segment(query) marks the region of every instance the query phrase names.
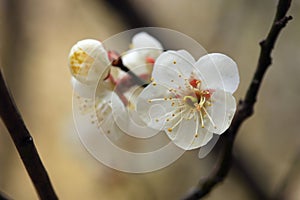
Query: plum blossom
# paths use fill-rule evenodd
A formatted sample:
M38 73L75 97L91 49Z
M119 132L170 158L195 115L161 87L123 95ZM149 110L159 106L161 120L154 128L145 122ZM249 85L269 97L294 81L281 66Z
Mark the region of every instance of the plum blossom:
M91 98L93 94L96 85L100 76L104 74L104 78L108 75L109 71L108 65L110 64L107 53L103 46L102 42L92 39L86 39L78 42L71 48L69 55L69 63L68 63L70 71L72 75L71 81L73 86L74 91L82 97Z
M159 41L158 41L153 37L144 31L133 36L131 45L131 49L128 51L123 55L122 56L122 60L124 65L131 69L140 66L145 66L146 71L144 72L152 74L151 73L152 71L152 67L154 63L156 58L162 53L163 48Z
M132 41L130 45L131 49L120 55L114 50L109 51L105 49L103 44L96 40L87 39L79 42L72 47L69 57L69 66L72 76L72 83L76 97L74 100L79 107L80 111L83 115L90 115L90 120L91 124L96 125L101 132L107 134L114 133L114 137L124 131L139 131L139 127L129 122L133 113L135 106L135 98L141 90L139 86L135 83L130 75L115 67L112 67L110 62L120 56L124 65L137 75L142 80L146 82L150 82L153 65L156 59L163 51L161 44L153 37L145 32L141 32L133 36ZM139 123L143 123L140 119ZM146 133L144 130L142 133Z
M113 93L117 95L120 98L112 98L110 108L112 109L113 117L112 121L114 121L119 128L128 134L132 136L145 138L154 135L153 130L146 127L143 121L139 119L135 111L136 105L136 98L141 90L141 86L137 85L136 84L130 74L124 72L118 69L117 76L113 75L108 78L112 81L114 85L114 89ZM131 49L122 54L121 56L123 64L127 67L142 80L146 83L150 82L151 72L152 74L153 65L157 57L161 54L163 50L162 46L159 41L150 35L144 32L142 32L133 36L131 46L130 44ZM108 91L102 90L104 92Z
M212 138L214 134L220 135L228 129L236 110L236 101L232 94L236 91L239 83L239 76L236 63L226 55L218 53L213 53L205 55L197 61L185 50L168 51L161 54L156 60L152 74L151 82L140 94L137 101L137 111L142 120L146 123L148 127L159 130L164 130L168 137L179 147L185 150L189 150L205 146Z

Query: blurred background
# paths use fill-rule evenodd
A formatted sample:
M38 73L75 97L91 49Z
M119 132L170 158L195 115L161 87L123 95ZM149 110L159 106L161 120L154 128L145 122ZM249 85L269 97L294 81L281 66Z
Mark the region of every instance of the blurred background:
M269 30L276 8L277 0L215 0L211 1L179 0L167 1L151 0L147 1L137 0L110 1L98 0L55 0L49 1L27 0L0 0L0 65L5 74L6 80L25 121L34 138L38 150L60 199L109 199L128 200L143 199L147 200L180 199L198 182L201 177L209 174L215 164L218 151L199 161L196 150L188 152L169 167L147 174L128 174L109 169L92 158L80 142L74 127L72 116L72 89L70 83L71 78L67 64L69 50L77 41L86 38L94 38L103 40L126 29L143 26L159 26L179 31L193 38L205 47L208 52L219 52L229 55L237 62L240 70L241 84L235 95L238 100L243 97L254 72L259 52L258 42L264 38ZM266 198L281 192L283 183L287 183L282 192L286 199L300 200L300 167L296 168L300 155L299 115L300 111L299 79L300 71L300 0L295 0L292 4L290 13L294 18L282 32L273 53L273 63L264 80L255 109L255 115L245 122L238 134L234 149L235 158L233 167L225 181L214 189L206 199L229 199L233 200ZM4 192L14 199L30 200L39 199L2 121L0 121L0 191Z

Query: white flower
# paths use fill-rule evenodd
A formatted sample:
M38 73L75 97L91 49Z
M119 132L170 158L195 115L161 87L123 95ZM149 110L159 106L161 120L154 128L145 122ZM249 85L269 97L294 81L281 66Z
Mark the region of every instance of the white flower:
M122 132L126 132L130 135L141 137L147 137L152 134L153 130L146 127L143 121L139 119L135 113L135 100L141 90L139 86L134 81L130 75L115 67L111 67L108 60L117 58L118 54L114 51L106 51L103 47L101 43L95 40L84 40L77 43L72 49L69 58L69 64L72 75L72 83L74 90L78 95L75 99L80 108L80 112L84 115L90 115L91 123L97 125L103 134L110 134L116 137ZM162 51L162 46L157 40L145 32L137 33L132 39L131 49L121 55L122 60L124 65L137 75L138 77L146 82L150 81L153 65L156 59ZM93 102L92 98L95 98Z
M109 62L107 53L103 46L101 42L96 40L90 39L86 39L76 43L70 50L69 59L69 66L72 76L72 84L75 91L80 95L85 97L89 97L92 95L87 95L92 93L91 90L94 90L97 82L100 76L104 74L104 78L108 75L109 71L109 67L110 62Z
M132 39L131 49L125 53L122 57L123 64L130 69L136 68L139 67L144 67L145 74L146 73L150 73L150 75L152 71L152 67L157 57L161 54L163 50L162 46L159 41L158 41L153 37L145 32L141 32L141 33L136 34Z
M202 57L196 62L192 56L184 50L178 51L168 51L161 54L157 59L155 63L152 75L152 83L145 88L138 98L137 109L140 116L147 125L151 128L165 131L168 136L176 145L185 150L189 150L202 147L208 143L212 138L214 134L222 134L230 125L236 109L236 103L235 99L232 95L238 87L239 81L239 76L236 63L230 58L225 55L216 53L206 55Z
M110 107L113 113L115 125L119 127L123 131L128 134L132 136L139 137L143 138L150 137L157 132L150 129L146 126L142 120L140 120L135 111L136 107L136 98L141 91L141 87L137 85L132 77L128 74L118 69L118 73L116 73L110 77L114 83L115 87L112 96L113 97L117 94L116 96L120 98L112 98L112 101ZM157 57L161 54L163 49L160 43L153 37L145 32L141 32L133 36L130 50L122 54L122 60L123 64L127 67L141 79L146 82L150 81L153 65ZM102 126L107 126L102 123L101 127ZM104 88L101 92L105 92Z

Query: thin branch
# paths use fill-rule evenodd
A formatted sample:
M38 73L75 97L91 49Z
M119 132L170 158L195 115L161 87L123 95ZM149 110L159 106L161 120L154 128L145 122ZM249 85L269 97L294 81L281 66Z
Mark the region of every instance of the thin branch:
M7 195L2 192L0 192L0 200L11 200L11 197L10 199Z
M129 74L133 80L134 83L140 86L145 87L148 85L146 82L145 82L138 76L133 72L126 66L124 65L122 60L121 57L117 57L119 58L113 60L112 62L112 66L120 68L121 70Z
M0 71L0 115L15 145L20 156L31 179L40 198L41 199L54 200L58 199L52 186L49 178L45 168L43 165L33 141L33 139L25 125L25 124L5 83L3 75L1 69Z
M222 133L221 139L224 143L223 148L223 153L220 158L215 168L209 176L201 181L199 183L196 189L190 193L187 197L183 198L186 200L194 200L199 199L203 197L209 193L218 183L222 182L227 175L230 169L232 162L232 151L235 137L242 123L253 114L254 107L261 84L264 76L268 68L272 62L271 53L280 32L285 26L292 17L290 16L286 16L287 12L290 8L291 0L279 0L277 8L276 15L271 28L265 40L260 42L261 50L255 74L249 87L244 100L239 102L236 114L230 127L223 135Z

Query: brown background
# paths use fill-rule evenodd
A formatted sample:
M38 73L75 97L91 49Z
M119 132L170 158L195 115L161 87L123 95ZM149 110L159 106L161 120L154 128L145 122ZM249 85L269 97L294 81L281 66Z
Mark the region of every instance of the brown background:
M198 181L200 177L209 173L216 159L212 155L203 160L197 160L197 151L188 152L180 159L169 167L153 173L138 175L121 173L101 165L89 155L81 144L74 129L71 106L72 98L72 91L67 63L68 52L73 44L84 38L95 38L103 40L128 28L127 19L109 6L106 1L97 0L55 0L49 1L27 0L1 0L0 5L0 62L6 76L7 81L26 123L34 138L38 149L60 199L118 199L122 200L143 199L179 199ZM235 153L251 171L251 175L266 194L276 193L300 149L299 122L300 104L299 85L300 67L300 20L300 1L294 1L290 12L295 18L281 34L274 53L274 64L267 74L260 93L254 116L244 124L237 138L235 146ZM151 0L147 1L131 0L133 6L151 25L174 29L192 37L205 47L208 52L222 52L232 57L239 65L241 84L235 96L238 100L244 95L255 68L259 51L258 43L266 34L273 18L277 1L273 0L226 0L205 0L167 1ZM37 199L36 193L2 122L0 120L0 190L8 194L14 199ZM233 169L223 184L214 189L207 199L256 199L255 195L239 172ZM286 191L287 198L293 200L300 199L300 174L297 170L292 174L291 182Z

